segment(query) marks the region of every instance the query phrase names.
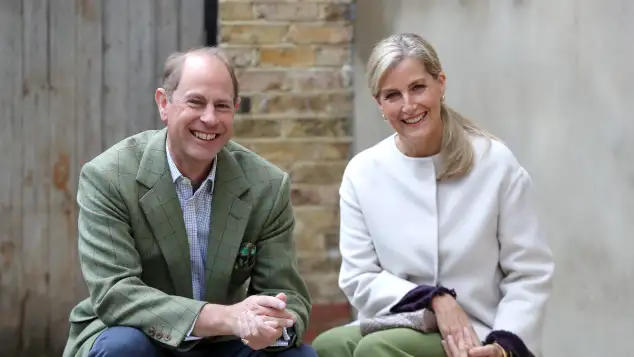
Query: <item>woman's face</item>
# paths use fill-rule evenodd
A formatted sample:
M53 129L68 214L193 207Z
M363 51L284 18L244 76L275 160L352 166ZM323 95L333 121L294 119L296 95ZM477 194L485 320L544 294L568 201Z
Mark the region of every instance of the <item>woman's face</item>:
M443 72L436 78L429 74L421 62L413 58L407 58L386 72L380 85L380 91L376 98L382 112L386 119L402 140L412 143L436 141L442 139L441 100L444 92L445 82L445 76Z

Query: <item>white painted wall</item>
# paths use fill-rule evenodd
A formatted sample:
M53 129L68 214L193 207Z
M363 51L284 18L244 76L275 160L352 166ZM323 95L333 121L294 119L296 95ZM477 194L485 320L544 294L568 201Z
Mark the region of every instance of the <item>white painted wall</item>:
M447 102L454 108L471 117L504 140L531 174L535 183L544 227L548 233L557 264L554 293L547 321L544 350L546 357L630 355L634 344L634 162L634 0L358 0L354 63L356 152L366 148L390 133L368 91L363 71L372 44L389 34L408 31L420 33L436 46L448 76Z

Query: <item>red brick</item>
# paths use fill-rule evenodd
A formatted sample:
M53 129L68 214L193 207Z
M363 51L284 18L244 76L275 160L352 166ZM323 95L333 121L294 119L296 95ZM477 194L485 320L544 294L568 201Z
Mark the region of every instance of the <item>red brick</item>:
M303 342L310 343L320 334L332 328L346 324L353 320L352 313L350 305L346 302L334 302L336 303L320 304L313 304L312 311L310 317L310 322L307 330L304 336Z

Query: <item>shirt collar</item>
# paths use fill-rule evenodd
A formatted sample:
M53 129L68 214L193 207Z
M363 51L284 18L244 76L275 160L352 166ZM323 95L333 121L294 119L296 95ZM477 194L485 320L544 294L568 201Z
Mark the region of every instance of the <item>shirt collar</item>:
M180 180L187 180L189 183L189 179L183 176L176 166L172 158L166 140L166 154L171 176L174 183L176 183ZM210 186L208 186L210 193L213 189L216 173L217 164L216 166L217 160L217 156L215 156L212 162L212 167L209 174L206 178L201 185L208 181Z

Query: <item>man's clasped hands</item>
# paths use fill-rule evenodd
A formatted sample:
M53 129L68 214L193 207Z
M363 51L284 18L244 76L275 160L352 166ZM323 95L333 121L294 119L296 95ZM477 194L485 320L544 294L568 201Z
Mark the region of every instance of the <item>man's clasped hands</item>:
M199 336L228 335L234 335L239 337L254 350L259 350L272 345L283 335L283 329L292 327L296 323L297 317L293 314L286 310L287 298L283 292L275 296L253 295L240 302L233 305L226 306L209 304L204 306L201 312L199 320L194 329L194 335ZM220 317L221 321L209 321Z

